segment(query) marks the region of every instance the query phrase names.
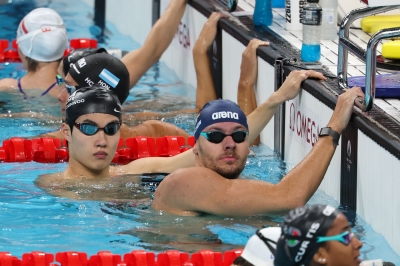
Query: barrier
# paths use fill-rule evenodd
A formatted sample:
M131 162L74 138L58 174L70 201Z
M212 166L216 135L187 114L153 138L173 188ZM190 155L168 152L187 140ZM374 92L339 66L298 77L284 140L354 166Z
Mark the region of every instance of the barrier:
M30 140L18 137L14 137L3 141L3 146L0 147L0 162L26 162L33 161L41 163L55 163L68 162L69 154L67 147L66 140L62 140L54 138L37 138ZM120 138L117 150L113 158L112 162L116 164L126 164L134 160L147 157L168 157L177 155L193 147L195 142L194 137L189 137L187 141L183 136L168 136L155 139L150 137L139 136L137 137L124 139Z
M142 250L135 250L130 253L123 254L123 260L120 254L113 254L109 251L100 251L88 259L88 255L83 252L71 251L63 252L59 252L54 256L53 254L40 251L34 251L30 253L24 253L21 260L7 252L0 252L0 266L54 266L58 265L65 266L220 266L230 266L236 257L240 256L243 250L239 249L227 251L223 253L209 250L202 250L194 254L190 257L188 253L175 250L168 250L157 255L153 252L149 252Z

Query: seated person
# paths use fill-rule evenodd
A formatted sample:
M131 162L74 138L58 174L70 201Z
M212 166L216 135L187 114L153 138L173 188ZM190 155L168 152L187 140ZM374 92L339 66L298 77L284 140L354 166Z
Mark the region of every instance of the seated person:
M0 80L0 90L17 89L27 98L29 89L39 89L43 91L42 96L48 94L55 98L64 87L62 78L57 71L59 64L63 57L64 51L68 46L66 30L63 20L54 10L47 8L37 8L26 15L20 23L17 32L17 36L18 52L26 70L27 68L27 74L20 79L7 78Z
M294 89L288 91L288 86L293 86L292 82L300 84L299 78L304 79L308 72L292 71L280 89L273 93L268 100L256 108L247 118L236 104L228 100L217 100L207 103L200 112L196 124L195 138L196 142L193 148L195 167L189 167L178 169L165 177L158 187L154 195L153 208L178 215L199 215L203 213L225 216L248 216L286 211L305 204L318 188L326 172L336 148L340 135L347 125L352 113L355 98L365 96L359 87L346 91L338 97L337 104L330 120L327 125L330 135L326 136L320 136L312 149L301 162L294 167L277 185L257 180L239 179L249 153L249 145L260 132L275 112L281 103L296 96L298 91Z
M278 241L276 249L276 256L274 265L279 266L311 265L358 266L361 262L359 257L362 244L354 235L351 231L350 225L345 215L331 206L327 205L308 205L291 210L285 217L282 227L282 234Z
M274 266L274 259L276 247L276 244L281 234L281 227L268 227L257 231L248 241L241 255L234 260L232 266Z

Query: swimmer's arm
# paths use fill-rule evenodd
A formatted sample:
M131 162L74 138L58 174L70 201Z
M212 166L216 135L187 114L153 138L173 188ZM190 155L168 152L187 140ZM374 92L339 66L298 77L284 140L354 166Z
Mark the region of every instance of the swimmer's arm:
M258 47L262 45L264 46L269 45L269 43L256 39L252 39L248 44L245 50L242 54L242 59L240 69L240 77L238 87L237 102L239 106L246 116L250 115L257 107L257 102L254 90L257 78L258 69L258 65L256 51ZM251 141L251 145L257 145L260 143L260 139L258 136L253 143Z
M0 91L6 90L15 89L18 87L18 83L16 79L10 78L0 79Z
M274 92L266 101L261 104L248 116L249 134L249 143L252 143L254 140L261 132L269 122L276 112L279 106L284 102L288 100L294 99L299 93L301 89L301 82L310 77L326 80L326 79L321 73L311 70L304 70L300 71L294 70L288 76L278 91Z
M184 110L165 112L166 113L161 113L149 111L145 111L138 113L123 115L123 121L134 121L143 120L141 121L148 120L159 120L163 118L173 117L182 114L187 114L196 113L199 111L196 109L184 109Z
M275 213L284 210L289 210L301 203L298 199L297 194L286 194L287 191L280 191L276 185L264 181L241 179L232 180L224 178L212 170L202 167L191 167L193 168L180 169L169 175L160 183L154 195L153 208L157 210L163 210L171 213L180 214L187 212L206 213L223 216L249 216L259 214Z
M196 107L199 111L204 105L204 104L212 100L216 100L217 98L216 92L212 75L211 68L211 63L209 59L208 52L210 49L217 33L217 24L220 18L226 17L226 15L217 12L213 12L207 21L204 25L196 42L193 48L193 53L194 63L196 74L197 83L196 98Z
M62 140L63 138L64 140L64 137L61 131L62 130L59 130L55 132L49 132L41 135L38 137L47 138L57 138Z
M189 150L175 156L171 157L150 157L136 160L120 168L127 174L134 174L151 173L151 172L155 173L159 172L168 173L172 172L180 168L185 168L194 166L195 158L192 149Z
M121 128L121 137L126 138L139 136L143 136L156 138L166 136L182 136L188 139L189 135L182 129L172 124L157 120L148 120L136 126L129 127L124 124Z
M178 29L179 24L186 8L187 0L171 0L168 6L163 14L155 24L149 34L142 47L129 53L122 58L122 62L126 65L130 74L130 87L134 86L148 69L157 62L166 49L168 48Z

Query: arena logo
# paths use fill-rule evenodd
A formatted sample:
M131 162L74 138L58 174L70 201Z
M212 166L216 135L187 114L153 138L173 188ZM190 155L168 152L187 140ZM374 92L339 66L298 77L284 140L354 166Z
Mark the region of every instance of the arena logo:
M313 118L309 117L303 112L300 109L296 110L296 105L292 102L290 106L289 113L290 118L289 119L289 129L302 139L307 140L305 141L313 146L318 139L320 128L319 124Z
M234 112L229 112L231 111L225 112L227 111L222 111L220 112L216 112L212 114L212 119L214 120L224 118L232 118L238 120L239 118L238 113Z
M185 24L181 22L180 23L178 29L178 30L175 35L181 45L185 48L189 49L190 47L190 38L189 27Z

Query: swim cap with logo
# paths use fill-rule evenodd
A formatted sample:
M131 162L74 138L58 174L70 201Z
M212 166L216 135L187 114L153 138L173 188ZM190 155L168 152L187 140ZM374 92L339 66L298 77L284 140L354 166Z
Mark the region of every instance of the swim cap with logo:
M75 63L80 59L87 56L98 53L108 53L106 49L102 48L81 48L73 51L63 58L63 70L65 77L68 73L71 65Z
M315 239L319 236L326 236L326 235L334 220L340 212L333 207L328 205L307 205L290 211L284 218L284 222L282 226L282 234L278 241L277 245L276 256L274 264L277 266L286 265L284 266L308 265L319 248L324 243L317 243Z
M261 266L274 266L274 255L276 247L276 243L281 235L281 227L269 227L260 230L248 240L244 249L241 255L246 261L254 265Z
M80 87L84 87L96 85L112 90L117 96L120 102L123 103L129 95L130 83L129 73L126 67L121 60L107 53L96 53L80 59L75 63L72 64L70 68L69 73L79 86Z
M94 85L95 86L81 88L72 93L67 102L66 107L66 124L72 125L78 117L87 114L98 113L109 114L117 117L121 122L122 118L122 110L121 105L119 101L114 92L105 88Z
M67 35L64 23L59 14L50 8L37 8L26 15L20 23L17 32L17 43L19 48L25 56L40 62L50 62L58 60L62 58L65 50L68 45Z
M214 100L206 103L200 111L197 117L195 133L194 134L196 140L197 140L201 132L207 127L213 124L224 122L234 122L243 125L247 130L248 128L247 120L246 116L237 104L230 100L224 99L220 99L218 100Z

